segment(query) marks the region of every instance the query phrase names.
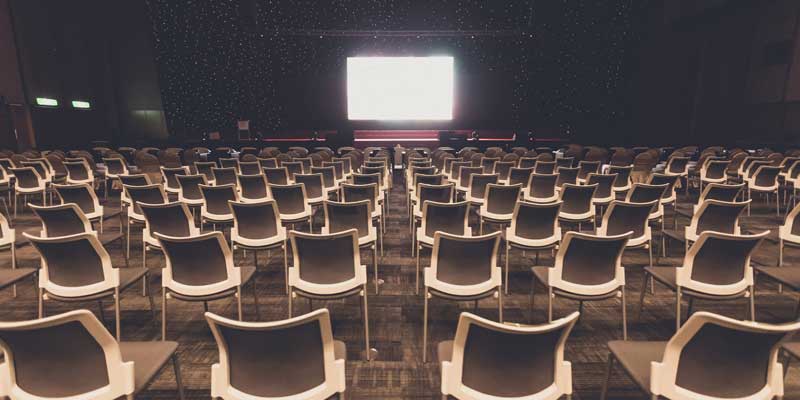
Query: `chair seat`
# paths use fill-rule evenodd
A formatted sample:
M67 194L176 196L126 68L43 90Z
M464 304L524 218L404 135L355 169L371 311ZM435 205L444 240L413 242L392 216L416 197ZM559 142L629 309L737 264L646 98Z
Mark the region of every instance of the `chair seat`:
M18 268L16 269L0 269L0 289L3 289L16 283L24 279L37 273L38 270L33 268Z
M604 300L609 298L616 297L619 291L619 287L611 291L611 292L599 295L585 295L569 292L558 288L554 288L554 293L557 295L574 300L583 301L587 301ZM549 272L554 269L554 267L542 266L533 266L531 269L536 279L541 282L544 286L549 287Z
M796 291L800 291L800 268L794 267L755 267L756 271L761 274L763 274L776 281Z
M662 360L667 345L667 341L612 341L607 344L609 349L620 365L637 385L646 393L650 393L651 363L654 361L658 362Z
M666 286L673 291L677 291L677 273L678 267L651 267L645 267L645 271L658 281ZM681 295L686 296L710 300L720 300L737 299L743 296L746 291L729 295L718 295L695 291L684 287L685 288L681 288Z
M236 294L236 287L226 289L219 292L206 295L188 295L179 293L172 290L169 291L170 296L177 299L185 301L211 301L220 299ZM241 286L245 285L249 282L256 272L256 268L244 266L243 267L239 267L241 275Z
M137 268L117 268L119 271L119 291L121 292L136 283L150 271L146 268L139 267ZM89 295L71 297L63 296L47 292L48 298L59 301L66 302L80 302L96 300L111 296L114 294L114 290L107 290Z
M127 362L134 361L134 394L138 393L145 389L152 380L170 359L176 351L179 343L171 341L148 341L146 342L119 342L122 359Z

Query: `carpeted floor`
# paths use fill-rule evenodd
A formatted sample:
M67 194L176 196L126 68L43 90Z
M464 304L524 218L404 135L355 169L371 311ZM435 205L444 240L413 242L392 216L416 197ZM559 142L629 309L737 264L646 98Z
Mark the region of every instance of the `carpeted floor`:
M371 342L378 353L376 361L366 362L363 352L363 329L357 298L323 304L315 302L314 307L327 306L331 312L335 338L345 341L348 347L347 378L348 396L353 399L439 399L439 366L434 362L422 363L422 297L414 294L415 261L411 254L403 185L398 176L390 199L384 257L380 258L379 275L386 282L376 296L370 279L369 307ZM619 300L585 303L584 314L569 338L565 357L573 363L574 398L579 399L597 399L604 377L608 341L622 337ZM184 384L190 399L209 399L210 365L218 360L216 346L204 318L202 304L172 301L169 308L168 339L178 341ZM637 303L642 277L641 268L647 261L647 252L640 250L626 253L622 262L628 267L629 333L631 340L667 340L674 331L674 295L661 286L654 295L647 295L643 312L639 315ZM267 321L286 318L287 310L281 254L260 252L257 280L261 314L256 317L249 289L244 297L245 320ZM534 310L530 309L532 255L514 251L512 255L509 295L504 298L506 321L540 323L546 321L546 297L538 290ZM137 286L122 295L122 340L159 340L161 322L152 320L146 296L142 297ZM758 320L769 322L785 321L793 317L798 294L787 292L779 294L775 284L759 280L756 302ZM434 351L436 342L452 338L460 312L473 310L472 304L433 299L430 318L429 360L436 359ZM1 319L22 320L36 317L36 305L33 283L25 282L19 286L18 298L13 298L10 290L0 291ZM744 228L752 232L772 228L774 238L779 220L760 198L751 216L743 219ZM141 399L177 399L173 372L169 367L152 383L150 390L140 395ZM621 371L616 370L611 379L610 398L623 399L646 398ZM696 308L741 318L746 318L746 301L722 303L697 303ZM753 261L758 264L775 265L778 247L773 239L762 244ZM786 399L800 399L800 369L792 368L787 375ZM28 210L14 222L18 233L38 231L37 221ZM671 241L668 257L657 260L661 265L678 265L682 260L684 245ZM210 311L235 318L236 306L233 298L210 303ZM131 265L141 265L141 236L139 226L132 229ZM23 245L18 252L20 266L39 266L33 247ZM479 302L478 315L497 319L497 302L490 299ZM578 309L577 303L559 298L555 304L555 316L563 316ZM123 246L118 241L107 246L117 266L124 267ZM800 263L800 250L788 249L786 263L791 267ZM149 253L148 268L158 268L164 263L161 254ZM69 310L69 305L47 302L48 315ZM106 233L119 231L119 219L112 215L105 223ZM237 265L252 265L254 257L236 252ZM105 304L109 327L113 329L113 305ZM107 205L107 214L119 207L114 195ZM540 264L552 265L550 254L544 251ZM307 304L301 299L295 303L296 310L305 311ZM11 266L7 251L0 261L0 265ZM678 215L681 227L689 221L685 215ZM97 303L84 305L96 313ZM321 225L322 216L319 212L315 226ZM156 306L160 307L160 296L156 293ZM681 194L680 202L687 205L687 199ZM427 261L429 252L423 251L423 260ZM365 263L369 262L369 254L364 251ZM672 223L670 211L667 222Z

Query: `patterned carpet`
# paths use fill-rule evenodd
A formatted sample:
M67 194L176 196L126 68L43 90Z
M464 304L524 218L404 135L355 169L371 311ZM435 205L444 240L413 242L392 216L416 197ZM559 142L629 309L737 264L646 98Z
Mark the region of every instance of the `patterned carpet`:
M356 298L324 304L331 312L335 338L346 342L348 348L347 377L348 396L353 399L439 399L439 366L434 362L422 363L422 297L414 295L415 262L411 254L402 183L398 179L390 199L384 257L380 259L380 276L385 282L377 296L370 282L369 312L371 340L378 353L376 361L367 362L363 354L363 327ZM583 316L569 338L565 357L573 363L574 399L597 399L604 377L608 341L621 338L620 303L616 299L585 304ZM206 400L209 396L210 366L217 360L216 346L204 318L202 304L170 302L167 338L180 342L180 358L187 398ZM646 251L634 250L625 254L623 261L627 268L630 340L667 340L674 331L674 295L662 287L653 295L647 295L643 312L639 316L637 302L642 279L641 268L647 261ZM283 289L282 254L260 252L257 280L261 314L256 317L249 289L244 293L244 319L266 321L287 317L287 298ZM513 251L509 294L504 300L506 321L540 323L546 321L546 297L537 289L536 308L530 311L530 291L533 254ZM158 340L161 322L151 318L147 299L134 288L122 294L122 340ZM757 287L757 320L771 322L784 321L793 317L798 294L787 292L779 295L776 285L761 280ZM459 312L473 310L472 304L432 299L428 360L435 359L435 344L454 335ZM12 298L10 289L0 293L3 320L21 320L35 317L36 305L32 282L20 284L18 298ZM780 220L758 198L751 217L744 218L743 225L748 231L774 230ZM140 399L177 399L172 369L168 368L161 373ZM609 399L647 398L619 369L612 376ZM695 308L741 318L746 318L746 301L721 303L699 302ZM777 244L772 240L764 243L753 260L758 264L775 265L777 258ZM787 376L786 399L800 399L800 369L791 368ZM678 265L682 260L684 245L671 241L668 257L657 260L660 265ZM210 303L210 311L233 318L237 312L233 298ZM141 228L133 227L130 265L141 265ZM15 225L18 231L38 232L37 222L29 211L17 218ZM22 246L18 252L20 266L39 266L32 246ZM478 315L497 319L497 302L488 299L479 303ZM559 299L555 302L555 316L563 316L579 308L576 302ZM117 242L107 246L117 266L124 266L123 247ZM158 268L164 262L161 254L149 253L147 267ZM788 266L800 263L800 251L789 249L785 258ZM69 310L69 305L48 302L48 315ZM237 251L236 262L240 265L252 265L253 257ZM120 229L117 217L106 219L106 232ZM105 304L109 327L113 328L113 304ZM542 252L541 264L552 265L552 259L548 252ZM107 213L119 207L115 196L107 204ZM305 311L307 305L301 300L295 302L296 310ZM5 253L0 265L10 266L10 256ZM689 221L685 215L678 215L681 227ZM96 313L97 303L85 305ZM323 216L319 213L315 227L320 225ZM423 251L423 260L427 261L429 251ZM156 306L160 307L160 296L156 295ZM682 194L680 202L688 204ZM324 306L317 300L315 307ZM671 211L667 221L672 222Z

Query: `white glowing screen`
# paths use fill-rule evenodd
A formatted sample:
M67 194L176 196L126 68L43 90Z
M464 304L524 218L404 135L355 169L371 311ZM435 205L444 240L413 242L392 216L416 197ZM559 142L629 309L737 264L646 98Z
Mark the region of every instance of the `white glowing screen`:
M451 120L453 116L454 72L454 62L452 57L349 57L347 61L347 85L348 119L353 120Z

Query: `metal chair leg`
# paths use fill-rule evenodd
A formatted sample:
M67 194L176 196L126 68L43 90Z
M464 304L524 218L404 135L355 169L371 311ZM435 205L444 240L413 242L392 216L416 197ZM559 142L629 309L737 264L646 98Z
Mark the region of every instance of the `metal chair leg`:
M613 369L614 363L614 356L610 353L608 357L608 362L606 368L605 379L602 387L600 396L600 400L605 400L607 397L607 393L611 375Z
M427 287L424 290L424 310L423 333L423 345L422 349L423 355L423 363L427 362L427 341L428 319L428 307L429 295Z
M166 340L166 332L167 310L167 290L166 288L162 288L162 336L161 340L163 341Z
M367 297L367 285L365 284L362 291L361 295L363 296L362 309L363 320L365 332L365 343L366 357L368 361L371 361L371 352L369 334L368 304Z
M185 398L184 391L178 358L178 354L173 354L172 356L173 368L175 376L179 399L184 400Z

